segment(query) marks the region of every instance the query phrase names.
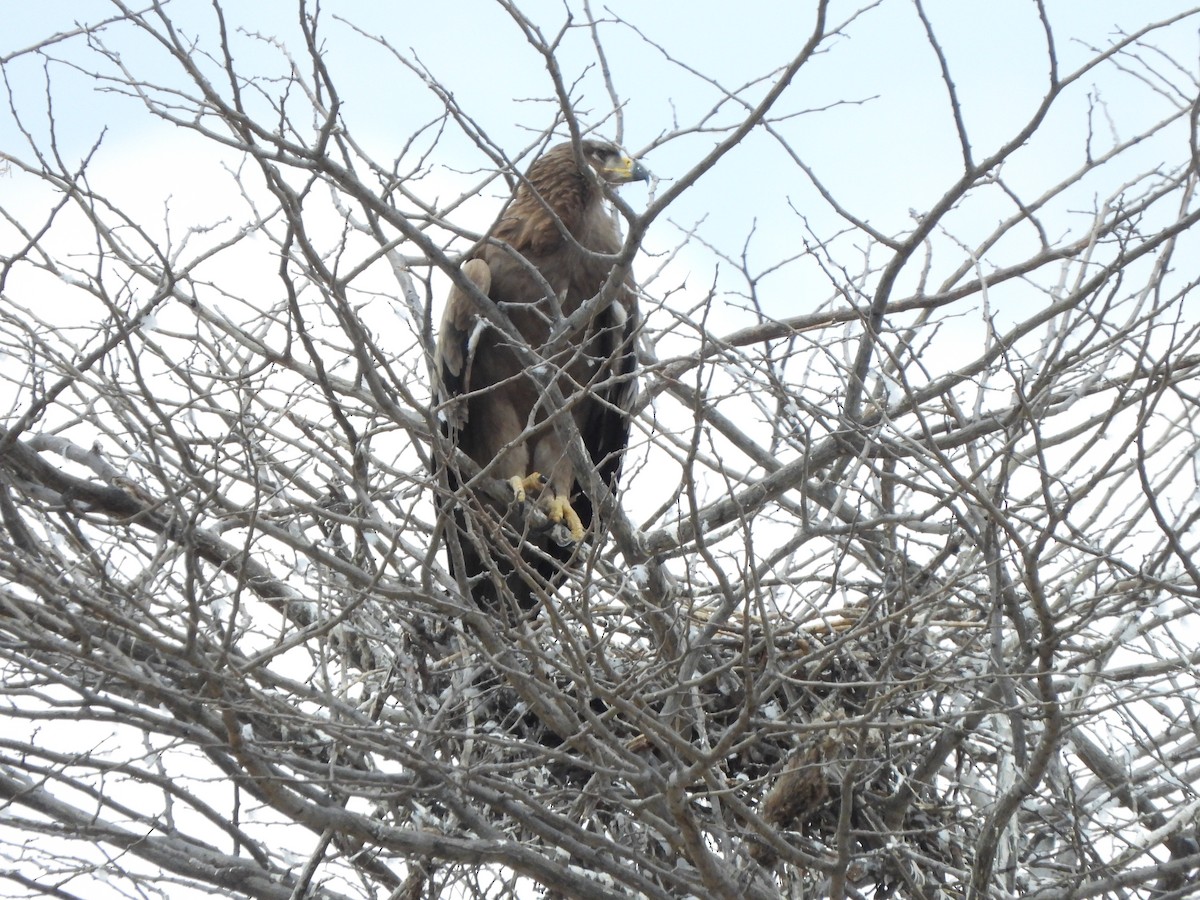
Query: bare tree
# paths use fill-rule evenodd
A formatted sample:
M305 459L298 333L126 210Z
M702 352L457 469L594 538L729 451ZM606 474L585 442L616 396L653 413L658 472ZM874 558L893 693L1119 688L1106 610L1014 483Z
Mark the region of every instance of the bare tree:
M1200 897L1197 520L1200 516L1200 305L1196 302L1198 76L1177 41L1194 33L1199 9L1090 43L1058 25L1054 3L1008 4L1031 38L1019 66L1038 85L1036 102L1015 112L979 91L948 13L925 3L808 4L787 59L754 58L757 74L735 88L629 14L496 2L496 47L537 59L543 87L515 130L400 37L304 1L268 31L231 8L113 3L109 16L6 49L0 286L0 649L5 717L0 740L0 872L13 896L480 897ZM443 502L479 506L435 474L457 460L428 397L435 314L466 250L546 143L595 131L624 142L664 177L647 200L615 200L643 294L640 399L617 506L580 549L582 564L533 616L507 621L474 607L445 568ZM872 117L874 89L830 84L823 67L863 65L855 44L886 13L922 40L894 43L897 62L933 71L941 93L920 98L938 128L865 149L840 116ZM221 184L221 208L185 214L104 175L141 140L190 149L168 163L180 191ZM882 165L907 153L930 159L889 177L902 197L929 197L902 222L818 159L872 151ZM639 119L619 87L630 52L651 56L690 92L668 128ZM745 178L785 212L730 232L711 228L689 200L734 198ZM124 109L130 132L96 124L83 97ZM411 105L387 147L372 124ZM342 89L366 65L377 94Z

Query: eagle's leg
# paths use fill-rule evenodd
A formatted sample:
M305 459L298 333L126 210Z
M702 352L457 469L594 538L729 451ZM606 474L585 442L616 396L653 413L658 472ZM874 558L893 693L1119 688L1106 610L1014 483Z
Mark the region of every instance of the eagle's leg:
M526 476L512 476L508 481L517 503L522 503L526 501L528 492L539 492L547 481L546 477L536 471Z
M547 475L538 503L552 524L564 526L568 530L571 540L577 543L583 540L586 530L579 516L570 503L571 490L575 479L573 471L561 442L552 432L535 443L531 453L531 467Z
M564 495L555 495L542 505L550 521L556 524L561 523L567 527L573 540L578 543L583 540L585 532L581 519L571 506L568 497Z
M539 505L553 524L563 524L568 530L573 541L578 542L583 540L585 532L581 519L572 507L566 495L544 490L548 483L548 478L537 471L525 476L513 476L507 480L513 492L515 501L519 503L525 503L529 493L539 493L543 494L539 501Z

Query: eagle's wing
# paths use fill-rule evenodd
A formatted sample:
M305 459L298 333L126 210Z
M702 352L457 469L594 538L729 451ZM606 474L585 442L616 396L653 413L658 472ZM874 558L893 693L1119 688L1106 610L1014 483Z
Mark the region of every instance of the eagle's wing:
M435 368L439 382L437 401L441 407L444 423L457 430L466 425L467 405L464 401L454 401L471 390L471 375L474 353L485 324L483 319L477 314L469 296L457 286L453 284L444 311L436 347ZM491 272L486 260L475 258L464 263L460 271L483 293L487 295L491 286Z
M632 411L636 401L637 386L634 374L637 368L635 342L639 327L639 322L635 289L631 281L626 284L622 295L605 313L600 324L611 336L611 343L605 348L609 361L603 368L603 380L591 390L591 396L580 424L581 435L600 479L612 490L616 491L623 457L629 439ZM572 502L583 522L593 521L592 500L578 489L583 485L577 485Z

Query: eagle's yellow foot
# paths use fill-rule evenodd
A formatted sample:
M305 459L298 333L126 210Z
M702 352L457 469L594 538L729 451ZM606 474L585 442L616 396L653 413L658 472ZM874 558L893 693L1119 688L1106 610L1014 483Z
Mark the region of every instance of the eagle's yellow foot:
M536 471L524 477L514 476L509 479L509 483L514 495L516 502L521 503L525 502L527 498L527 492L535 492L540 491L547 481L546 477Z
M585 531L582 523L578 515L571 506L568 499L564 496L555 496L542 505L550 521L557 524L562 523L567 527L573 540L580 543L583 539Z

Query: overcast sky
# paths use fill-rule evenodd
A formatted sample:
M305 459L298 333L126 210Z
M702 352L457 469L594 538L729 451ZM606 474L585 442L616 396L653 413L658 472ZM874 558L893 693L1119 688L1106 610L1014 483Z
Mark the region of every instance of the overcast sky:
M844 38L802 72L781 108L798 114L780 129L843 201L886 231L902 230L910 210L922 211L956 175L956 145L937 66L911 2L886 0L849 25ZM328 60L345 99L345 116L357 138L384 159L440 111L441 103L413 74L338 18L386 40L427 67L502 148L515 152L551 121L550 88L542 59L526 44L512 19L490 0L384 4L356 0L322 3ZM688 127L718 103L719 92L682 67L689 66L732 90L769 75L794 55L811 29L813 3L745 2L646 3L617 0L591 5L597 19L610 10L630 23L605 25L602 34L616 89L626 104L625 143L636 150L677 125ZM1028 0L931 0L927 14L943 42L973 143L983 156L1030 115L1043 93L1047 75L1036 6ZM80 154L106 126L110 132L100 162L170 167L159 147L165 136L132 98L96 95L101 85L52 65L59 90L58 124L69 148ZM709 178L720 183L720 224L742 234L753 219L789 216L784 198L805 199L807 189L769 139L756 134ZM1186 8L1179 2L1128 3L1123 0L1047 0L1048 12L1059 38L1060 69L1066 71L1115 35ZM47 35L113 15L107 2L9 4L0 49L4 56ZM587 30L570 32L559 55L569 79L585 75L579 107L595 116L607 107ZM273 1L229 6L230 21L263 35L278 36L300 51L294 3ZM150 80L169 71L162 51L122 28L106 36L131 68ZM1146 92L1109 72L1094 78L1116 122L1132 125L1146 102ZM699 134L669 145L646 160L661 178L688 167L718 136ZM1055 130L1064 146L1044 146L1029 166L1028 180L1052 177L1057 148L1072 165L1082 122L1078 118ZM194 31L211 50L214 18L209 2L187 0L167 4L181 29ZM550 37L567 21L563 2L538 0L520 4ZM238 42L238 63L248 71L276 70L279 56L245 37ZM1198 57L1194 27L1172 30L1164 50L1188 66ZM39 59L18 68L25 111L43 90ZM678 220L686 221L712 211L714 196L699 188L680 202ZM483 163L462 141L449 140L441 152L448 166ZM49 51L76 62L88 55L77 39ZM0 118L0 146L20 153L8 116ZM831 20L846 18L859 4L833 3ZM847 101L860 103L817 114L804 112ZM726 107L713 120L728 125L735 111ZM576 22L583 21L580 3L572 3ZM672 64L654 44L673 54ZM1074 109L1083 112L1082 91Z
M845 208L888 235L904 232L962 173L962 159L939 68L912 1L886 0L865 10L799 75L777 108L779 133ZM556 111L545 65L509 15L491 0L383 4L359 0L322 3L324 55L342 94L344 118L356 141L387 165L415 132L437 120L443 104L417 74L371 38L378 36L440 81L501 150L515 156L552 122ZM678 128L712 125L656 147L643 159L665 185L696 163L743 113L736 104L723 103L722 90L739 91L752 103L769 88L774 73L796 55L812 27L813 3L701 1L684 5L617 0L590 5L602 25L600 32L616 92L624 103L624 144L637 152ZM26 128L44 137L46 78L49 73L59 148L66 160L79 160L105 135L90 169L92 184L121 202L151 228L169 204L176 228L225 216L238 195L220 162L231 157L189 132L154 120L138 101L85 74L87 70L114 71L80 37L48 47L46 57L28 56L7 66L8 87ZM825 239L843 226L775 139L758 129L688 191L654 227L643 246L650 255L675 247L687 229L730 256L745 254L752 271L764 270L795 254L812 231ZM946 55L976 160L989 154L1031 116L1045 92L1048 76L1042 29L1033 0L930 0L924 7ZM1144 78L1108 66L1091 73L1062 101L1032 143L1004 165L1003 178L1024 197L1036 196L1079 166L1085 155L1090 105L1100 150L1167 112L1172 101ZM1047 0L1047 11L1057 37L1059 71L1064 74L1121 33L1185 10L1183 2L1112 0ZM246 75L282 73L282 56L266 39L277 38L303 58L294 3L228 4L237 64ZM101 21L115 12L109 3L10 4L0 44L4 56L54 33ZM582 27L566 31L558 56L585 122L616 133L590 32ZM473 186L489 159L451 126L438 137L424 194L444 197ZM835 296L823 274L811 269L766 277L760 285L768 314L786 316ZM101 37L138 78L168 84L178 77L166 54L144 35L121 25ZM979 240L1014 208L998 191L949 218L965 241ZM197 34L199 52L216 53L214 13L208 0L179 0L166 5L180 31ZM540 0L520 4L548 38L585 17L583 4ZM1197 51L1196 26L1185 23L1152 38L1165 55L1194 70ZM1079 225L1091 204L1122 182L1117 172L1108 183L1094 183L1057 212L1064 231ZM484 228L503 201L501 184L457 216L465 227ZM51 201L31 180L12 172L0 182L6 208L21 209L26 190ZM712 255L685 251L679 261L694 288L712 281ZM0 148L20 158L30 155L9 114L0 115ZM1152 142L1129 157L1148 166L1169 154ZM630 184L622 194L636 208L646 203L646 187ZM853 17L859 3L834 2L830 21ZM799 301L796 279L813 278ZM1162 140L1186 141L1182 126ZM426 150L437 132L430 130L417 145Z

